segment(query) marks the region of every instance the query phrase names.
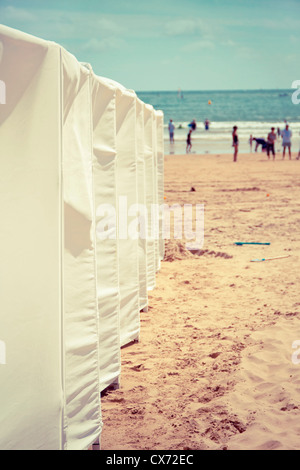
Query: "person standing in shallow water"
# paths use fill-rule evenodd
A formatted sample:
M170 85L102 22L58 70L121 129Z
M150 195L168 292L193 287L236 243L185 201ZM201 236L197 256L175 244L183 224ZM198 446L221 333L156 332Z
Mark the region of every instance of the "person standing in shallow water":
M189 153L191 150L192 146L191 139L192 129L190 129L187 136L187 140L186 142L187 144L186 149L186 153Z
M172 119L170 119L168 129L169 127L169 133L170 143L174 143L174 133L175 127L173 122Z
M236 162L237 160L238 148L239 142L237 132L237 126L234 126L233 129L232 135L233 141L232 145L234 148L234 152L233 161Z
M273 158L274 161L275 159L275 147L276 137L275 128L273 127L272 126L271 131L268 135L267 140L267 155L269 160L270 158L270 152L272 152Z
M286 124L286 126L284 130L283 130L281 134L282 136L282 142L283 150L282 159L284 159L285 158L286 148L288 148L289 158L291 161L291 139L292 133L290 129L288 124Z

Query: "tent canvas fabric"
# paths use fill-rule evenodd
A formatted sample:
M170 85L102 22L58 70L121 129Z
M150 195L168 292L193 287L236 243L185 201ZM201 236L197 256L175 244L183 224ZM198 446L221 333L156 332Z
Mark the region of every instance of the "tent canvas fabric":
M139 300L140 310L147 308L148 304L147 277L147 250L146 233L148 220L146 210L146 181L145 166L144 143L144 119L143 104L141 100L137 98L136 103L137 129L137 160L138 182L138 204L139 216L141 219L141 224L139 242Z
M81 63L61 46L0 25L0 79L6 83L6 103L0 106L1 171L0 176L1 251L0 278L0 346L5 346L6 362L0 364L1 401L0 406L0 449L83 450L99 439L102 431L101 391L110 386L120 387L121 363L121 347L140 338L140 309L148 307L148 290L155 288L155 275L164 251L161 242L155 244L152 227L152 206L163 199L163 115L138 99L135 93L112 80L97 76L89 65ZM143 216L147 207L147 239L140 236L137 213ZM162 217L156 226L161 231ZM110 210L108 218L104 213L106 208ZM107 232L103 239L103 226Z
M96 301L94 231L92 214L90 100L88 73L81 68L76 59L59 46L1 26L0 39L4 47L0 71L8 86L8 107L4 109L0 130L2 147L1 198L1 217L6 230L1 230L1 243L7 253L3 253L1 305L6 314L1 320L1 330L9 351L7 363L1 370L1 409L6 410L6 419L2 416L0 440L1 448L11 449L17 444L20 449L85 449L100 435L102 427L100 404L98 358L98 315ZM18 402L19 412L14 408ZM12 273L7 278L5 271ZM18 296L14 292L17 286Z
M157 169L158 191L157 195L158 199L158 204L160 208L159 213L159 261L163 261L165 252L165 246L163 228L163 210L162 208L164 204L164 145L163 124L164 116L162 111L158 110L156 113L157 135ZM159 262L159 268L162 263Z
M154 201L152 215L153 220L152 221L154 232L154 238L155 260L155 272L158 272L160 268L159 243L159 218L158 195L158 177L157 172L158 168L157 159L157 117L156 112L153 108L152 112L152 116L153 130L152 137L153 145L152 143L153 153L153 197Z
M64 322L63 333L64 339L65 401L65 425L66 441L65 445L68 450L78 450L88 448L99 436L101 428L100 412L99 370L98 366L99 344L97 299L96 294L95 233L92 170L92 134L90 72L65 50L61 48L62 98L62 167L64 211L64 240L63 274Z
M92 74L93 143L94 199L95 197L97 278L97 292L99 315L99 355L100 387L101 391L111 385L119 387L121 369L120 340L120 304L118 258L118 243L116 234L116 210L117 206L116 179L116 89L107 79ZM111 213L114 208L115 214Z
M147 250L147 290L154 290L156 282L155 278L156 270L156 262L155 243L152 223L153 219L152 215L153 207L152 207L155 202L154 187L155 187L154 180L154 161L153 154L154 156L153 145L153 109L152 105L144 104L144 145L145 167L146 183L145 187L146 193L146 204L148 216Z
M136 123L136 97L135 93L120 86L116 87L116 140L117 162L117 195L119 219L118 232L119 248L118 252L119 270L120 300L120 342L122 346L139 339L140 327L139 284L138 239L135 235L135 230L130 234L131 225L134 221L131 212L138 200L137 175Z
M19 449L63 449L62 340L61 336L62 324L62 217L61 130L59 116L60 78L60 51L58 47L51 47L45 42L2 26L0 30L0 41L2 45L2 59L0 65L0 77L6 84L7 104L1 105L0 130L1 153L0 196L1 229L0 234L1 258L0 268L1 308L1 340L5 342L7 355L6 364L0 366L1 406L0 446L2 450Z

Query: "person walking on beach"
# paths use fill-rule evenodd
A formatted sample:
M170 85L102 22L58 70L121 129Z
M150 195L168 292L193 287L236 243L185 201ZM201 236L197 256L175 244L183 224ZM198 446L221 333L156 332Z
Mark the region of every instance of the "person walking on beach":
M292 133L290 129L288 123L285 128L282 132L281 134L282 136L282 142L283 150L282 159L286 158L285 157L286 148L288 148L289 156L290 161L291 159L291 139Z
M238 148L239 142L237 132L237 126L234 126L233 128L232 137L233 141L232 145L234 148L234 152L233 161L236 162L237 160Z
M169 131L170 143L174 143L174 133L175 127L173 123L172 119L170 119L168 129L169 127Z
M187 140L186 153L189 153L191 150L192 146L191 139L192 129L190 129L187 136Z
M272 152L273 158L274 161L275 159L275 146L276 136L275 129L276 128L272 127L270 132L267 137L267 155L269 160L270 158L270 152Z
M205 130L209 130L209 128L210 122L207 118L204 123L205 129Z

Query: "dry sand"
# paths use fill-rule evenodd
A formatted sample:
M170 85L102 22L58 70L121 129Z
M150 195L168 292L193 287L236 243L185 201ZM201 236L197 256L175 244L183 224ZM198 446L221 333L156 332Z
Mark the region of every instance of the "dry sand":
M166 244L166 257L157 276L157 288L149 294L149 311L141 313L141 341L122 349L122 365L121 388L107 393L102 398L103 428L101 446L103 450L266 449L300 449L300 364L292 362L292 343L300 338L299 258L300 252L299 175L300 161L286 160L267 161L265 154L239 155L238 163L232 163L232 155L166 155L165 160L165 195L167 204L205 203L205 241L200 256L193 256L186 250L183 242L171 241ZM270 246L235 246L234 241L272 242ZM287 258L261 262L250 262L254 258L273 257L291 255ZM192 185L197 191L190 192Z

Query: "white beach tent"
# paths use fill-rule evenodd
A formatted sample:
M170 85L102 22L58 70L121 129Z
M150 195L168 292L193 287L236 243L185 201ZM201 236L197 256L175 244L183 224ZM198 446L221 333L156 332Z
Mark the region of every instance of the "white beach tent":
M88 448L99 436L101 427L100 409L99 370L98 364L99 356L99 328L96 288L95 220L94 215L92 157L93 153L90 76L90 72L65 50L61 48L62 86L62 184L64 204L64 249L63 270L64 326L63 333L65 353L64 375L65 381L65 402L66 448L71 450Z
M136 123L136 94L116 82L112 81L116 88L116 145L117 159L116 166L118 213L118 251L120 298L120 339L121 347L131 342L139 340L140 330L139 280L139 268L138 249L139 245L137 228L134 224L138 200Z
M145 166L146 188L146 204L148 216L147 250L147 290L154 290L156 282L155 275L156 277L156 256L153 218L152 214L153 210L153 204L155 203L156 199L154 192L155 184L155 178L154 173L155 169L154 162L153 135L153 116L154 110L152 106L148 104L144 104L144 146Z
M102 428L100 403L98 357L98 316L96 300L95 229L93 221L91 113L89 82L89 72L58 45L0 26L0 76L7 86L6 104L0 107L0 139L1 145L0 200L1 226L0 237L1 253L0 276L0 339L6 350L6 364L0 364L1 399L0 406L0 449L86 449L99 437Z
M0 278L0 449L86 449L100 438L102 427L100 392L110 385L119 386L120 374L120 347L140 338L140 309L148 306L147 290L154 288L158 260L163 258L163 248L155 249L152 222L152 205L163 199L163 116L139 100L134 92L111 80L96 76L88 64L84 65L60 46L0 25L0 81L5 84L6 97L0 104L0 211L2 224L0 233L1 253ZM148 214L147 241L141 236L137 214L145 203ZM103 224L104 207L116 210ZM102 238L104 224L112 237Z
M116 88L109 80L97 76L91 72L92 91L93 127L93 154L94 188L96 219L97 286L97 292L99 315L99 355L100 387L101 391L110 386L119 387L121 367L120 350L120 299L119 286L117 224L117 197L116 174Z
M157 135L157 169L158 191L157 195L158 199L158 204L160 208L159 215L159 261L164 260L165 246L163 228L163 217L164 213L162 207L164 204L164 139L163 126L164 116L161 110L156 111ZM159 265L160 268L160 262Z
M137 137L137 160L138 182L138 195L139 213L141 220L139 243L139 298L140 310L146 310L148 307L147 274L147 239L146 241L148 218L146 208L146 184L145 161L145 151L144 128L144 104L138 97L136 101L137 125L136 133Z
M157 114L154 108L152 112L153 132L152 137L153 143L152 147L153 149L153 165L154 169L153 174L153 196L154 202L153 200L152 220L154 235L155 262L155 272L158 272L160 268L159 243L159 218L158 195L158 176L157 153L158 148L157 141L158 125L157 118Z

